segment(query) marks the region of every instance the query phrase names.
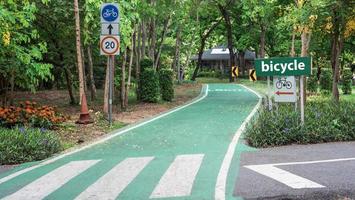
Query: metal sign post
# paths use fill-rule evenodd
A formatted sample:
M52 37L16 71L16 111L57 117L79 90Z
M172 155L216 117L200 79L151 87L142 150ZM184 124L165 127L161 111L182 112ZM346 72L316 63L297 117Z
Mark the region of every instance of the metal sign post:
M300 92L300 102L301 118L301 125L304 125L304 89L303 91L304 85L304 76L302 76L304 75L300 76L300 88L299 86Z
M114 56L108 56L109 66L109 87L108 104L108 112L109 110L108 117L110 125L111 127L112 123L112 110L113 94L113 74L114 60Z
M267 80L268 90L268 108L270 112L272 109L272 102L271 98L272 94L271 95L272 92L271 91L270 76L267 76Z
M108 119L111 127L112 125L112 115L113 93L114 86L113 81L114 57L115 55L119 55L120 47L119 26L120 16L119 7L117 3L103 3L101 7L101 25L100 48L100 54L108 56L108 65L109 69L108 70L109 81L108 110Z

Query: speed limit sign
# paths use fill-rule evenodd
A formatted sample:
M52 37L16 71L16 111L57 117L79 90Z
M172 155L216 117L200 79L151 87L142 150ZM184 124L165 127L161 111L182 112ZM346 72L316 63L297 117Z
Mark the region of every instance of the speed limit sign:
M119 36L101 36L100 39L100 54L103 55L119 55L120 45L120 40Z

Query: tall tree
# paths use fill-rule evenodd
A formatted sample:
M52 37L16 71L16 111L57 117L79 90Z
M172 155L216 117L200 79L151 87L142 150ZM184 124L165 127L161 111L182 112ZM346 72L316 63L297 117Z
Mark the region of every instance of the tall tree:
M80 25L80 20L79 9L78 0L74 0L74 4L75 22L76 42L76 44L77 64L79 76L79 87L80 103L81 105L82 98L85 94L84 87L84 82L83 63L82 56L81 52L82 52L81 46Z

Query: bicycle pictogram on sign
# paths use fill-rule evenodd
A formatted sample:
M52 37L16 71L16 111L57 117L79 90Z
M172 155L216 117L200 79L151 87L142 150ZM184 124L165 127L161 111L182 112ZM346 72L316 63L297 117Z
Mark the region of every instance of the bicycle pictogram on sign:
M118 7L112 4L108 4L104 6L101 11L101 15L104 20L108 22L113 22L117 21L117 20L119 17L119 12Z
M276 88L278 89L285 88L290 89L292 88L292 84L291 81L288 81L287 78L283 77L282 79L282 77L277 79L279 80L276 82Z

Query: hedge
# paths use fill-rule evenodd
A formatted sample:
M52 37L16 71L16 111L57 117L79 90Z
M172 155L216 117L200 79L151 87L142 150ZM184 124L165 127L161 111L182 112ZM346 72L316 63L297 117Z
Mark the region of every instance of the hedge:
M159 79L160 89L162 97L163 100L168 101L172 101L172 100L174 97L174 87L173 78L174 74L172 70L170 69L161 69L159 72Z
M352 85L352 73L350 69L349 68L345 68L343 71L342 82L343 82L342 86L342 90L344 94L351 94L352 92L351 83Z
M140 86L140 100L144 102L150 102L155 103L159 101L160 94L159 91L159 78L157 74L154 69L148 68L147 68L141 72L140 77L140 82L139 80Z

